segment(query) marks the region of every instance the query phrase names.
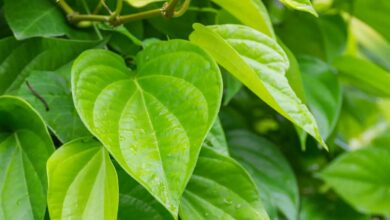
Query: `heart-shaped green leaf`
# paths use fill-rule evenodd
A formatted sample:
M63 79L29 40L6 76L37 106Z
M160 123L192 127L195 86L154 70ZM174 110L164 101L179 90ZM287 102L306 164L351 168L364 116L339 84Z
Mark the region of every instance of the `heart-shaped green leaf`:
M47 185L46 174L46 162L50 155L54 150L53 144L43 121L36 111L26 102L19 98L8 96L1 96L0 99L0 195L0 219L27 219L25 220L43 219L45 214Z
M186 41L178 40L155 43L149 46L136 57L137 71L132 71L127 68L122 58L115 54L104 50L92 50L84 52L75 62L72 71L72 87L75 105L82 119L89 129L104 145L127 172L140 183L175 216L177 215L180 198L196 164L201 145L206 135L216 118L220 105L222 93L221 75L217 65L202 49Z
M285 117L300 127L315 138L326 148L326 145L321 136L316 122L313 116L307 108L296 95L290 86L286 77L285 73L289 66L288 57L275 40L249 27L238 25L221 25L206 27L199 24L194 25L195 30L190 37L191 41L208 51L217 61L222 66L238 79L265 102Z
M248 174L237 162L230 158L217 153L208 147L203 147L194 173L183 195L180 211L180 217L184 220L190 220L195 219L199 220L216 219L240 219L263 220L267 220L268 216L263 207L256 186L251 178Z
M81 138L70 142L59 148L49 159L47 164L48 180L48 202L50 217L53 220L69 219L80 220L114 220L117 218L118 200L119 195L117 174L106 149L97 141L91 138Z

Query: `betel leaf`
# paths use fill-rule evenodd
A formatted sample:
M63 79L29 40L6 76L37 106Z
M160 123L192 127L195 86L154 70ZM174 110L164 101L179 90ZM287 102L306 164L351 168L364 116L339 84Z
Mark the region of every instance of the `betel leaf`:
M127 3L135 7L143 7L151 3L157 2L161 2L166 0L125 0Z
M0 56L0 93L9 93L21 96L27 100L41 115L56 136L63 142L69 141L77 137L88 135L88 132L82 124L77 114L73 105L70 89L70 66L72 62L80 52L88 48L95 47L98 42L88 42L57 39L31 39L24 41L18 41L13 38L0 39L0 50L5 51ZM38 93L45 101L40 100L34 92ZM29 85L25 82L28 81Z
M390 81L390 73L375 64L363 59L350 56L344 56L335 60L334 65L338 70L342 79L365 91L374 95L385 97L390 97L390 87L389 89Z
M326 148L326 145L322 139L319 132L316 121L307 108L296 95L288 83L285 73L289 66L288 57L275 40L249 27L238 25L222 25L206 27L200 24L194 24L195 31L190 35L190 40L208 51L217 61L222 66L238 79L259 97L278 112L311 135Z
M294 174L290 166L285 158L273 143L246 130L232 130L234 131L229 131L227 136L229 145L229 151L233 158L235 158L250 173L261 193L262 200L267 208L271 211L275 205L289 220L296 220L297 218L299 205L299 198L297 182Z
M118 165L117 167L116 165L119 183L119 202L118 219L121 220L135 219L140 220L162 220L173 219L170 213L143 187L139 183L129 176L127 172L125 171Z
M333 219L354 220L368 220L371 218L367 215L364 215L358 212L351 207L340 199L339 198L335 199L331 197L329 198L323 195L315 195L303 199L299 216L299 220L329 220Z
M30 0L4 0L4 10L6 19L16 38L20 40L33 37L47 37L60 36L68 33L69 28L66 21L65 17L60 8L55 3L55 1L47 0L34 0L33 4Z
M220 105L222 93L221 75L217 65L202 49L186 41L180 40L174 40L166 42L159 42L150 45L136 57L137 71L132 71L126 67L123 59L116 54L103 50L89 50L80 55L74 64L72 71L72 87L75 106L87 127L104 145L127 172L142 185L176 217L181 196L194 168L203 141L216 118Z
M239 0L241 1L233 0L211 0L223 8L228 12L234 16L240 21L244 24L253 28L271 37L275 37L271 22L267 11L264 5L261 0Z
M220 121L219 118L214 122L214 124L210 130L204 142L204 146L213 147L215 151L227 156L229 155L227 142L226 140L225 133L223 129Z
M63 67L72 62L79 53L84 50L96 46L97 42L88 42L59 39L38 38L21 41L17 41L13 38L5 38L0 40L0 48L1 52L5 47L7 53L0 55L0 94L11 92L17 90L24 83L26 78L34 71L55 71Z
M56 71L33 71L27 79L28 83L23 84L16 94L24 98L35 107L44 119L51 130L62 143L70 141L76 138L90 135L90 134L81 121L73 104L70 86L70 65L67 66ZM32 93L31 88L45 100L45 103Z
M313 7L310 0L280 0L281 2L289 7L293 8L294 9L307 12L317 17L319 16Z
M196 168L190 181L187 186L182 198L180 210L180 217L184 220L190 220L194 219L198 220L217 219L227 219L231 220L236 219L267 220L268 216L263 207L256 186L251 178L247 173L237 162L230 158L217 153L210 148L204 147L201 152Z
M344 199L356 209L366 213L379 214L390 216L390 187L390 177L389 173L390 167L390 149L388 143L384 145L372 146L355 151L346 153L338 158L322 171L320 176Z
M342 91L341 86L334 70L329 65L318 59L311 57L303 57L299 59L299 63L302 73L305 91L305 95L307 98L307 104L312 112L318 123L322 137L328 138L336 126L341 111L342 103Z
M48 204L50 219L56 220L63 219L87 220L89 219L93 220L102 219L107 220L116 219L118 206L118 184L117 175L108 153L100 143L92 138L81 138L67 143L59 148L49 159L47 164L48 182Z
M47 190L46 169L46 162L50 155L54 150L53 144L43 121L36 111L26 102L19 98L10 96L0 96L0 190L0 219L15 219L38 220L44 218L46 207L46 194Z
M337 57L343 54L346 47L348 33L347 30L347 24L341 15L324 15L319 18L316 18L305 13L288 13L282 24L275 27L275 30L283 42L296 56L307 55L316 57L326 61L331 62ZM302 42L306 42L303 45Z

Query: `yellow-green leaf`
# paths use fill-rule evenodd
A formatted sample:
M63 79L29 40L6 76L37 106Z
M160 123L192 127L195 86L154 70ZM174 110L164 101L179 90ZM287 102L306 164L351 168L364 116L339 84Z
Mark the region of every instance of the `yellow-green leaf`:
M326 149L326 146L319 132L319 129L313 116L305 105L301 101L290 86L286 77L285 73L289 66L288 57L275 40L249 27L238 25L222 25L206 27L199 24L194 25L195 30L190 36L190 40L208 51L217 61L222 66L238 79L266 103L282 115L300 127L312 136Z

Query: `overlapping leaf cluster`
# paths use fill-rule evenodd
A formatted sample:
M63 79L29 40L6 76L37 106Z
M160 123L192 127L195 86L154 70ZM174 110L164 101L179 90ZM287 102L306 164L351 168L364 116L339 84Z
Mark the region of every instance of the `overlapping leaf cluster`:
M81 28L69 23L61 8L50 0L0 0L0 219L8 220L19 219L231 219L287 220L308 219L370 219L372 215L384 219L390 217L390 109L390 16L390 4L386 1L356 0L313 1L305 0L194 0L183 16L171 19L158 17L135 21L114 28L101 22ZM86 15L115 7L116 1L71 0L66 3ZM162 0L125 0L123 11L130 13L161 7L166 2Z

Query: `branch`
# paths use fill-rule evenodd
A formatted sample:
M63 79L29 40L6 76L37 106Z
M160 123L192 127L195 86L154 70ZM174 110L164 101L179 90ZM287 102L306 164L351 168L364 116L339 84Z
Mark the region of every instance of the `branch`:
M59 5L67 15L67 17L70 22L75 23L80 27L84 27L87 25L80 25L83 24L90 24L86 22L106 22L114 26L117 26L129 22L148 18L153 17L160 15L167 18L178 17L184 14L188 10L191 0L184 0L179 10L175 10L179 0L173 0L169 3L165 3L161 9L155 9L137 13L126 15L120 16L123 6L123 0L118 0L115 11L110 15L84 14L80 14L67 4L65 0L56 0Z

